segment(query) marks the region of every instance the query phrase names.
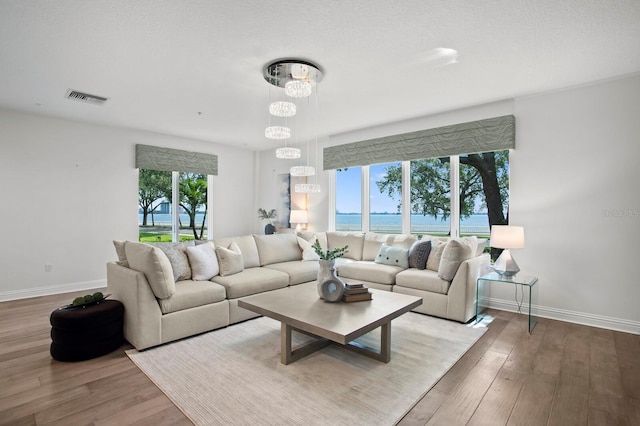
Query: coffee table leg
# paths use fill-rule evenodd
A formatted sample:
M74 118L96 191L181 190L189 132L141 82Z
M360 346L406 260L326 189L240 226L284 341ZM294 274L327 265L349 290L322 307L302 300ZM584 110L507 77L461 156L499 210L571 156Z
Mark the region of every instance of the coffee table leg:
M361 344L355 341L348 342L344 347L349 350L385 363L390 362L391 350L391 322L381 325L381 332L380 347L379 351Z
M291 327L286 324L282 323L281 326L281 363L286 365L293 361L291 360L292 356L292 352L291 348L292 344L291 339L292 335L292 331Z
M380 357L380 361L387 363L390 361L391 351L391 321L381 326L381 338Z
M320 349L325 347L331 343L330 340L313 335L297 329L285 323L281 323L281 363L287 365L308 355ZM299 347L294 350L292 348L292 332L294 330L318 339L315 341Z

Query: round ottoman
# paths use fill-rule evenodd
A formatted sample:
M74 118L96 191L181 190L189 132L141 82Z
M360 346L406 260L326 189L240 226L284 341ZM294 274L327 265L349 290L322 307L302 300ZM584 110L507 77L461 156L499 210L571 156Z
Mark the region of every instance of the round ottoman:
M120 301L112 300L105 300L100 303L84 307L60 309L53 311L50 317L52 342L50 348L51 357L60 361L79 361L94 358L111 352L121 346L124 340L123 335L123 328L124 306Z

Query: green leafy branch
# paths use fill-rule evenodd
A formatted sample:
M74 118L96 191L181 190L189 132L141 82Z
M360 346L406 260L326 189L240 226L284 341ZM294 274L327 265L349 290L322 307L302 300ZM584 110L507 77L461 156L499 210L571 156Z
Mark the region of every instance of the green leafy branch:
M341 248L337 248L330 250L324 251L321 246L319 240L316 240L312 246L319 257L323 260L331 260L342 257L348 250L348 245Z

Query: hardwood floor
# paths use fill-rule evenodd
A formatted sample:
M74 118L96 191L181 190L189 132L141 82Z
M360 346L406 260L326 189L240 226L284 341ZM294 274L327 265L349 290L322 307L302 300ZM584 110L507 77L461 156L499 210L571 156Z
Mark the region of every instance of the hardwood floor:
M640 336L545 319L540 319L532 335L527 334L526 316L493 310L489 312L494 318L485 334L415 406L400 422L401 426L428 425L640 425ZM81 292L0 303L0 424L5 425L191 425L189 421L153 383L129 360L124 351L132 346L127 344L110 354L96 359L74 363L64 363L52 360L49 353L50 335L49 315L56 308L67 303Z

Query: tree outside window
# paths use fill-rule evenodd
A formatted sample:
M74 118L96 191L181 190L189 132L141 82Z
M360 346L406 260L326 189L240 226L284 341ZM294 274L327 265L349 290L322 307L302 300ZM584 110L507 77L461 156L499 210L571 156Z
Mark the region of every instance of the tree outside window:
M174 218L174 212L178 211L179 240L207 239L207 214L208 210L207 195L207 175L191 173L176 173L144 169L139 169L139 240L147 242L172 241ZM172 193L173 179L178 179L178 206L172 206Z

